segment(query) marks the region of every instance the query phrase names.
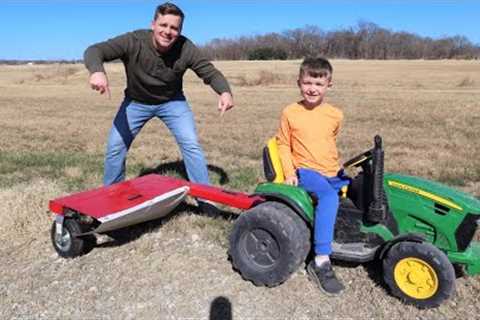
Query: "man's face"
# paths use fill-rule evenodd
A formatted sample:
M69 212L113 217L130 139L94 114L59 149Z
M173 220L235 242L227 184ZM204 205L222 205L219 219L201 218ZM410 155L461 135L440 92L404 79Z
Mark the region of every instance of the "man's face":
M327 91L331 86L330 78L324 77L314 77L307 75L303 75L298 81L299 86L301 94L307 106L314 107L322 103Z
M165 52L169 50L178 38L181 32L182 22L182 18L179 16L169 14L163 15L159 14L156 19L152 22L151 27L153 31L153 36L154 44L157 50L161 52Z

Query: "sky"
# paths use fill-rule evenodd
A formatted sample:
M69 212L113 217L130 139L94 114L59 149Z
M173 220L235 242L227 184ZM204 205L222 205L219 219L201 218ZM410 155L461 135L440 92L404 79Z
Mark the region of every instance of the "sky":
M446 36L463 35L475 44L480 45L480 1L474 0L393 0L389 1L359 0L322 1L318 0L208 0L170 0L183 10L186 16L182 33L200 46L215 38L234 38L242 36L252 36L301 28L307 25L315 25L326 31L330 31L356 26L359 21L371 22L393 31L405 31L434 38ZM150 27L154 9L164 1L136 0L102 0L98 1L86 0L0 0L0 59L37 60L82 59L84 50L90 45L129 31Z

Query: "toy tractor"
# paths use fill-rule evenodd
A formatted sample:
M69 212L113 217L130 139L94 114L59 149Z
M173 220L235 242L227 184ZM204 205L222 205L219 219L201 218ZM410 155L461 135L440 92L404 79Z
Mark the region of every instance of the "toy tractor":
M359 172L351 181L347 191L340 195L341 199L335 226L332 259L360 263L376 260L383 262L383 278L393 295L420 308L436 307L454 293L456 276L454 265L463 267L467 275L480 274L480 243L476 234L480 220L480 201L472 196L452 189L438 183L415 177L384 172L384 155L381 137L375 136L374 147L345 163L344 167L357 167ZM281 184L284 178L274 138L264 150L264 170L268 182L258 185L254 193L267 200L242 213L235 223L230 239L229 251L234 268L238 270L244 279L252 281L255 285L273 287L282 283L303 264L312 247L311 236L314 217L314 200L302 188Z

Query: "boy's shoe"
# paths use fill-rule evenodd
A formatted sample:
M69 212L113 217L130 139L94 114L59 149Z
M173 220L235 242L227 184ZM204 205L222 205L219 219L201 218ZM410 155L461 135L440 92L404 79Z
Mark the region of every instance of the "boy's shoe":
M325 294L329 296L335 296L340 294L345 288L341 282L337 278L333 270L330 262L324 262L319 268L315 262L315 258L307 265L307 272L309 273L310 277Z

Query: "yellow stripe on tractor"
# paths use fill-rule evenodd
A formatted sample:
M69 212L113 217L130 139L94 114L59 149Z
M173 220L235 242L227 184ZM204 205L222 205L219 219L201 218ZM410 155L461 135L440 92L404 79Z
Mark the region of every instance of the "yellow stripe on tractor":
M441 204L451 208L454 209L461 211L463 210L463 208L453 202L449 200L431 193L421 189L395 181L391 180L389 180L387 185L409 192L414 193Z

